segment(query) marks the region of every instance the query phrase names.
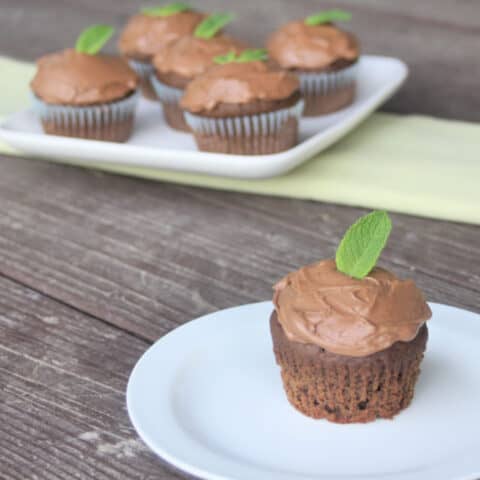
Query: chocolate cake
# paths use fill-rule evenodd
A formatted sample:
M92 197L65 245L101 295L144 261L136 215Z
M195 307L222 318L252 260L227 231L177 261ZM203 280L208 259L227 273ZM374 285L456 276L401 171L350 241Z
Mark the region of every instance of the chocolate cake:
M304 19L288 23L272 34L267 43L267 47L270 57L282 67L298 75L300 80L302 93L305 100L304 116L314 116L334 112L351 104L354 98L356 89L355 72L359 54L358 42L353 34L349 33L330 23L311 25Z
M186 131L190 130L184 119L183 110L179 107L179 102L188 83L214 66L214 57L232 52L238 53L245 48L244 44L226 35L220 33L210 38L201 38L193 35L184 37L166 46L154 57L153 64L155 68L155 76L153 84L159 98L162 103L165 117L169 125L173 128Z
M132 130L134 119L138 77L122 57L100 54L92 55L79 52L73 49L66 50L41 57L37 63L37 71L31 83L31 88L34 94L34 106L39 113L44 130L48 134L119 142L127 140Z
M191 35L199 23L205 18L205 14L186 8L186 10L166 15L157 15L152 13L142 12L135 15L130 19L121 34L118 45L120 52L126 57L141 79L143 92L146 97L152 99L157 98L150 83L150 76L153 72L153 67L151 63L155 54L171 42L175 41L184 36Z
M241 154L264 154L275 153L292 147L297 143L298 129L298 122L303 106L300 96L298 79L292 74L272 67L265 61L234 62L216 66L192 81L187 87L180 106L186 111L186 119L194 134L199 149L214 152Z
M401 280L386 270L376 267L363 279L351 278L338 270L334 260L326 260L302 268L288 275L275 285L274 301L275 309L270 318L270 324L276 361L280 367L284 388L290 403L301 412L313 418L323 418L339 423L369 422L378 418L391 418L410 404L426 345L428 334L425 322L432 314L422 294L411 280Z

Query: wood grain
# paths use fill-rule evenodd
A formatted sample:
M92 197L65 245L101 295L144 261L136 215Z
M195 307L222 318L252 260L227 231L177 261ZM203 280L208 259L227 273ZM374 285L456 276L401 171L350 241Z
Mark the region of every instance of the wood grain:
M0 218L1 235L0 242L0 273L148 340L154 340L183 322L216 309L271 298L271 284L290 270L320 258L332 256L343 232L363 210L333 206L320 203L218 192L170 185L15 159L4 161L0 183L0 197L6 213ZM480 248L478 227L393 215L395 229L381 262L399 274L413 277L432 300L461 306L480 311Z
M0 431L1 478L36 479L40 480L80 478L102 480L123 478L134 479L157 479L178 478L170 471L164 468L138 439L127 417L125 406L125 389L129 372L148 344L125 333L45 297L16 283L0 278Z
M350 9L354 15L351 27L360 37L365 52L400 57L409 64L411 76L404 88L383 108L388 111L404 113L417 113L476 121L480 119L480 97L477 93L477 81L480 76L480 64L477 60L480 10L480 2L465 0L456 1L442 0L419 2L412 0L399 2L344 0L329 2L313 0L269 0L261 2L247 1L226 3L220 0L200 0L194 3L207 11L231 9L237 12L237 20L229 30L251 43L263 44L268 33L284 22L327 7L335 6ZM111 0L1 0L0 53L32 60L45 53L72 45L77 34L84 26L93 23L106 22L121 28L130 14L145 4L144 0L131 0L127 2Z

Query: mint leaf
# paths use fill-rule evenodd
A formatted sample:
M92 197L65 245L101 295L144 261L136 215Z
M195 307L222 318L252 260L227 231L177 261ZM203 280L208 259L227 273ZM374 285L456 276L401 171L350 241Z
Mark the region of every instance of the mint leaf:
M350 21L352 16L351 13L346 11L337 9L333 9L316 13L305 18L304 23L308 25L313 26L328 23L342 21Z
M224 55L221 55L214 57L214 62L218 64L226 64L235 61L236 55L234 51L230 51L230 52Z
M232 51L225 55L221 55L214 58L214 62L218 64L237 63L244 63L252 61L263 61L267 60L268 56L266 49L246 49L241 53L237 56L234 51Z
M195 37L207 39L211 38L217 34L222 28L233 20L234 15L230 13L217 13L209 16L200 23L196 28L194 32Z
M186 11L191 10L191 6L189 4L181 2L176 2L164 6L150 7L145 8L141 9L142 13L149 16L157 16L161 17L165 16L169 16Z
M107 25L93 25L82 31L77 40L75 46L75 50L80 53L86 53L84 54L94 55L99 52L109 39L110 39L114 32L114 28Z
M264 49L246 49L240 54L236 60L236 61L241 63L253 61L263 61L267 59L268 57L267 51Z
M375 265L382 251L386 244L392 228L391 220L385 211L374 211L362 217L349 228L341 241L336 253L336 266L339 271L354 278L360 279L368 275Z

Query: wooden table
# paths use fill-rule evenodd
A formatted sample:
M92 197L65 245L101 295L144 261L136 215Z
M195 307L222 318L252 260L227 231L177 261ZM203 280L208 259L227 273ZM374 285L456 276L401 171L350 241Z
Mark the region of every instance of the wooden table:
M230 306L270 298L272 283L291 269L320 258L332 256L344 229L365 210L311 202L218 192L133 179L76 168L3 156L0 165L0 473L1 479L157 479L176 478L138 439L127 418L124 395L127 378L137 359L151 343L175 327L199 315ZM354 14L353 28L361 34L366 51L401 56L412 66L412 77L401 93L386 106L388 111L429 114L478 121L480 112L478 44L480 5L471 1L381 2L377 0L335 2L336 6L351 8ZM381 263L401 275L413 277L431 300L480 311L480 227L422 219L403 215L392 215L395 227ZM31 59L47 51L71 45L76 34L85 24L107 22L121 25L142 1L94 0L3 0L0 9L0 53ZM239 22L245 37L262 41L265 32L283 21L320 8L318 1L238 1ZM197 2L207 9L225 9L224 1Z

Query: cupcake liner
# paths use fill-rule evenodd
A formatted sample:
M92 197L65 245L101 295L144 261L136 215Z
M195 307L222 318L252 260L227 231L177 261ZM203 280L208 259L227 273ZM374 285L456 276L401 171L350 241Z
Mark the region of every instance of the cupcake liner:
M183 131L190 132L190 128L185 119L184 112L179 105L180 100L184 93L182 89L175 88L165 84L163 82L159 81L155 74L151 74L151 84L157 97L163 105L163 110L165 118L169 126L175 129Z
M154 71L154 67L149 63L131 59L129 59L128 62L131 68L135 71L139 78L141 83L142 92L146 98L152 100L156 100L157 98L151 84L150 78Z
M334 112L348 105L353 101L355 90L355 85L358 67L354 64L338 71L330 72L298 72L297 75L299 79L301 92L305 99L305 108L304 115L308 116L319 115Z
M155 74L152 74L150 78L154 90L159 100L163 103L173 103L178 104L180 100L184 93L182 89L175 88L165 84L158 79Z
M313 418L324 418L337 423L363 423L372 421L378 418L392 418L411 403L428 336L427 326L423 326L415 339L409 342L397 342L387 349L364 357L352 357L330 353L315 345L303 344L291 341L287 338L275 314L271 315L270 324L276 360L281 369L281 375L285 392L290 403L301 412Z
M217 118L207 117L185 112L185 116L188 124L194 132L207 135L218 135L222 137L229 137L239 135L247 137L261 135L266 135L275 134L289 118L294 118L299 119L303 109L303 100L299 100L297 103L290 107L275 111L253 115L249 115L221 118Z
M300 81L300 87L303 94L308 95L325 95L333 91L344 88L349 85L355 82L357 71L357 64L354 64L338 71L326 72L301 72L297 74Z
M135 110L139 96L138 92L134 92L129 96L117 101L103 104L87 106L70 106L47 104L34 95L32 99L33 109L39 117L46 133L57 135L112 141L125 141L130 136L133 125Z
M217 118L207 117L185 112L185 118L187 123L193 131L198 145L201 150L240 154L264 154L275 153L292 147L297 143L298 129L298 122L303 110L304 103L301 98L297 103L289 107L270 112L251 115L245 115L233 117Z

